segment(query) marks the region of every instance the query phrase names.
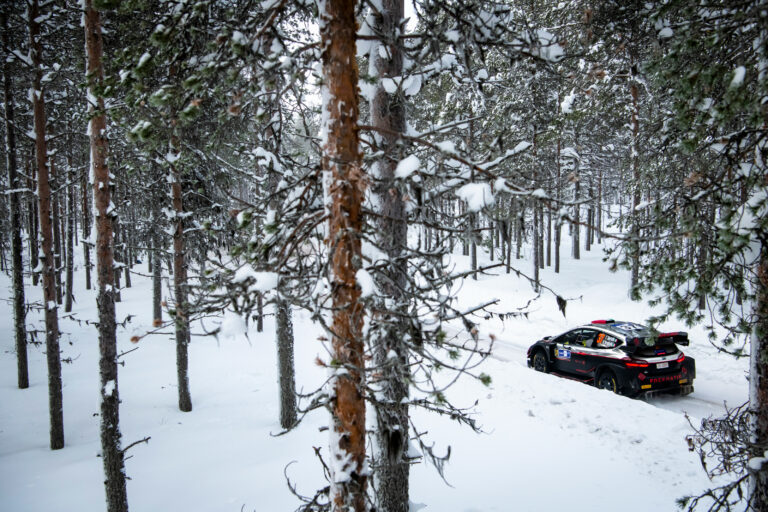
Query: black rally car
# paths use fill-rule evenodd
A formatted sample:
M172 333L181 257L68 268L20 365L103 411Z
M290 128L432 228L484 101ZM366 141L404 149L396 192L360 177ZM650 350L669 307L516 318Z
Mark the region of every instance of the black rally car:
M568 331L555 337L548 336L534 343L528 350L528 366L542 372L551 372L558 375L591 383L600 388L631 396L643 394L672 393L685 395L693 392L693 381L695 377L695 360L685 355L677 346L690 344L686 332L655 333L645 326L630 322L610 320L596 320L591 323Z

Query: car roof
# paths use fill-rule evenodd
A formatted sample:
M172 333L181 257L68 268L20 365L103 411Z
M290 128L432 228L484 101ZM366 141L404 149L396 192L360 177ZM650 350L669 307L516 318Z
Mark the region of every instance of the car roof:
M630 338L645 338L652 335L650 329L646 326L629 321L613 320L595 321L591 323L583 325L579 328L590 328L605 331L617 335L623 339Z

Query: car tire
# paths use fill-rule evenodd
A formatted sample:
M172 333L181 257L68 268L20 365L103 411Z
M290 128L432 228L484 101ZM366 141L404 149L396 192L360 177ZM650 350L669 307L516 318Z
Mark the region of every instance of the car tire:
M535 370L540 372L547 373L549 372L549 363L546 355L543 350L537 350L534 354L532 360L532 365Z
M610 370L602 370L598 375L595 381L595 384L598 389L604 389L612 391L618 394L619 392L618 381L616 376L614 372Z

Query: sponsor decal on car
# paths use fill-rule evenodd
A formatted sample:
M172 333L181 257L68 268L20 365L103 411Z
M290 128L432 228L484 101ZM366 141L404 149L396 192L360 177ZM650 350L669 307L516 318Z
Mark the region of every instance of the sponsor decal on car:
M563 360L570 360L571 356L571 351L568 349L558 349L557 352L557 358Z
M655 377L651 377L648 381L652 384L668 382L673 382L677 381L681 379L681 374L666 376Z

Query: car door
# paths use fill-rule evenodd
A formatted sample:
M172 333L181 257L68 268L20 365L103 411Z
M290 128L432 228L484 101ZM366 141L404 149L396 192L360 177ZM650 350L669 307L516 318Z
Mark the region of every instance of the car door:
M570 372L581 377L586 378L594 377L594 371L599 362L601 354L601 349L597 347L596 343L600 332L596 330L588 328L582 328L574 330L574 334L570 340L570 360L569 364Z
M567 373L574 373L574 366L572 362L573 350L576 346L575 341L577 338L577 334L580 329L574 329L563 334L557 337L554 341L555 342L553 364L555 371Z

